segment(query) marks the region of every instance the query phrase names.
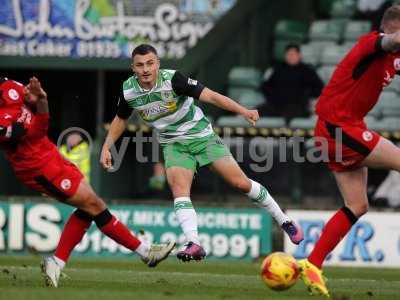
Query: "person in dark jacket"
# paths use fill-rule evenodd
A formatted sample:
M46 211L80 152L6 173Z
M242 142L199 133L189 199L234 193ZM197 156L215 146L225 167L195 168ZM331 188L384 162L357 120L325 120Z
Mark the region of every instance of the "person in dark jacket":
M319 96L323 87L323 83L312 67L306 64L301 61L301 54L299 46L294 44L289 44L285 50L285 61L275 67L270 77L261 84L261 89L267 102L258 107L261 116L279 116L284 117L288 121L295 117L306 117L310 115L309 103L310 98Z

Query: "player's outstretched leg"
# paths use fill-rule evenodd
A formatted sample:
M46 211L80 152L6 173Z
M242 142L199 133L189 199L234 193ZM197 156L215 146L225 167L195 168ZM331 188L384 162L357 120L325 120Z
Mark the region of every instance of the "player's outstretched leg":
M65 225L54 255L43 259L41 265L42 274L45 280L46 286L57 287L60 275L71 253L75 247L82 239L92 222L93 218L85 212L77 208L70 217Z
M231 185L247 195L252 202L269 213L287 234L293 243L298 244L303 240L303 234L302 229L285 214L264 186L248 178L241 169L235 160L232 157L228 156L215 161L210 165L210 169L217 173L222 177Z
M250 186L250 191L245 194L250 198L251 201L261 208L265 209L276 221L286 233L290 239L294 244L298 244L302 241L304 237L302 229L283 212L277 203L273 198L268 192L266 188L257 182L249 179L251 187Z
M67 203L78 208L71 216L65 226L58 245L54 255L43 260L41 266L46 285L50 286L57 287L61 272L67 261L73 249L81 240L84 234L93 220L95 222L100 231L121 245L137 253L141 257L142 261L150 267L154 267L159 263L168 257L175 246L175 242L169 242L165 244L156 244L150 245L139 240L136 236L131 233L129 229L110 213L105 204L94 192L90 186L84 182L81 182L77 191L74 196L66 200Z

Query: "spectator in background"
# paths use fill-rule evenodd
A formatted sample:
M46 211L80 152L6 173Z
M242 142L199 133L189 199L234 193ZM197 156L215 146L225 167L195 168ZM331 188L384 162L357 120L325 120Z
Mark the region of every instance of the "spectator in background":
M82 135L78 132L72 132L66 136L66 143L61 146L59 150L64 157L72 163L76 165L82 173L86 179L87 183L90 183L90 148L88 142L83 139Z
M258 108L259 112L261 116L279 116L283 117L288 121L295 117L308 117L310 114L310 98L319 96L323 87L323 83L313 68L301 62L301 54L299 45L291 44L285 47L285 61L275 67L270 77L261 84L261 89L267 102Z

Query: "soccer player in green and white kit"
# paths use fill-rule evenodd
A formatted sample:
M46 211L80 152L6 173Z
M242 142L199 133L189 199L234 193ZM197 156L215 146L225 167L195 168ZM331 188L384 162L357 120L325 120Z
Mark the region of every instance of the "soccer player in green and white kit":
M122 95L119 101L117 114L112 122L102 150L101 163L106 170L112 167L112 160L110 148L126 129L127 121L133 110L137 110L142 119L157 131L164 156L167 179L173 195L176 215L187 241L186 248L178 252L177 257L184 261L201 260L206 254L200 243L198 235L197 216L190 198L190 191L193 177L197 167L207 166L213 171L218 174L231 185L247 195L253 202L270 213L288 235L293 243L298 244L303 240L303 234L300 228L285 215L265 187L247 177L233 158L229 150L215 133L209 121L204 115L201 109L194 104L194 99L213 104L221 108L238 114L254 125L259 118L257 110L248 110L231 99L207 88L197 81L187 77L178 71L172 70L160 69L160 62L155 48L143 43L132 51L132 69L134 74L123 83Z

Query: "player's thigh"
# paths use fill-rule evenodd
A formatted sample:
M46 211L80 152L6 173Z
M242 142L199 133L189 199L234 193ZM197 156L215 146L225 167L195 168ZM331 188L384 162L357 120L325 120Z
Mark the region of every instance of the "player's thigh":
M89 184L82 180L79 185L78 189L74 195L65 201L70 205L76 207L86 212L93 217L97 215L106 209L106 205L103 200L99 197L97 195Z
M378 143L372 151L366 158L363 162L362 165L373 168L380 168L391 169L395 170L400 171L400 148L393 144L392 142L385 138L381 137Z
M197 162L200 167L204 166L208 166L216 161L226 157L231 157L232 155L229 149L223 142L221 138L217 134L212 134L212 135L200 141L192 143L189 147L191 152L194 155Z
M176 166L166 168L166 172L167 180L171 190L174 198L181 197L186 197L190 196L190 191L194 175L194 171L190 169Z
M195 157L190 153L185 145L178 142L167 144L162 146L164 161L164 165L166 169L172 168L173 167L177 167L191 170L191 171L195 172L197 167L197 163Z
M366 167L362 167L357 169L341 172L333 172L339 189L344 200L346 206L358 217L366 213L368 209L367 186L367 177L368 172Z
M209 168L223 178L227 183L243 192L249 192L251 188L251 182L235 160L232 156L225 156L213 162L209 166Z

